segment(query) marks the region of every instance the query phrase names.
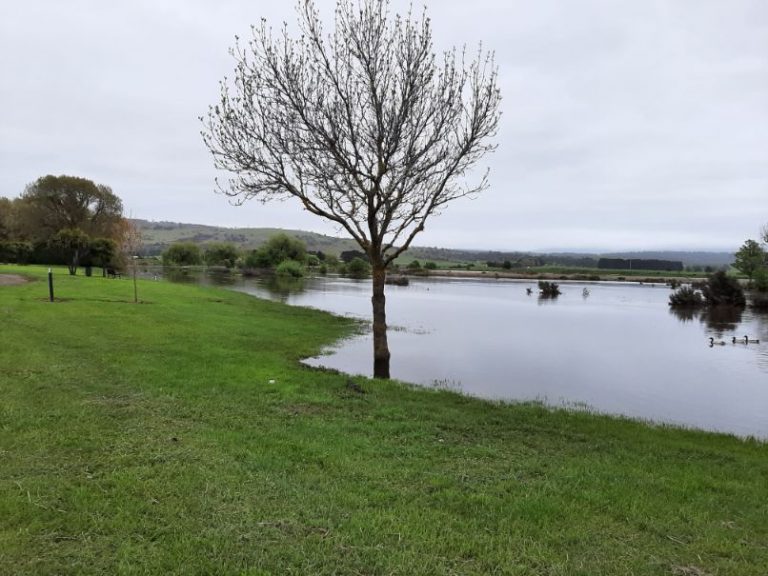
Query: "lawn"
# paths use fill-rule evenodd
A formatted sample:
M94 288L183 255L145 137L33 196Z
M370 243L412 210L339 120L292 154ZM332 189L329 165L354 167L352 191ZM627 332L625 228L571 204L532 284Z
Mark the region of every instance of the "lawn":
M297 360L358 329L353 321L222 290L150 281L139 282L139 304L134 304L131 281L67 276L65 270L55 270L57 302L49 303L43 268L0 266L0 272L26 275L31 283L0 287L0 575L127 574L325 574L710 575L765 575L768 567L768 445L756 441L525 404L491 403L444 391L419 389L395 382L372 381L304 367Z

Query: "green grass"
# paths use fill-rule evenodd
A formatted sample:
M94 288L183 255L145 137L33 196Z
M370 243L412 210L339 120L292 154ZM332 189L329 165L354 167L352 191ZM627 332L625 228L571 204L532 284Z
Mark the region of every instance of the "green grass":
M765 576L768 556L768 445L721 435L660 427L583 413L480 401L447 392L416 389L398 383L355 380L367 393L348 390L346 376L302 367L296 360L357 329L352 321L220 290L148 281L139 283L140 304L133 304L130 281L72 277L56 270L57 303L48 303L43 269L0 267L0 272L26 273L36 280L21 286L0 286L0 575L126 574L293 574L744 575Z

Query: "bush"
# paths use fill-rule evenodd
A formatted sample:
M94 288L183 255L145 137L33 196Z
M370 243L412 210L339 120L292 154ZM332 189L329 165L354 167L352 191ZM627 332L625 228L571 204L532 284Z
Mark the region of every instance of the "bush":
M21 241L6 241L4 242L0 242L0 262L8 263L25 264L29 262L29 259L33 251L33 247L30 243Z
M437 264L434 262L433 262L430 261L425 263L424 268L428 270L436 270L437 268Z
M233 244L225 243L211 243L206 247L204 259L207 266L223 266L227 268L231 268L235 266L239 255L238 249Z
M669 300L669 305L675 308L693 308L703 306L705 302L702 294L691 286L684 285L679 288L670 295Z
M249 268L269 268L276 267L286 260L290 260L302 263L306 261L306 249L304 243L300 240L294 237L284 233L280 233L273 236L262 246L248 254L245 260L245 266Z
M561 294L558 284L553 282L545 281L539 281L538 284L541 298L555 298Z
M370 274L371 268L367 261L357 257L352 260L346 265L346 273L350 276L354 278L362 278L366 277Z
M737 279L730 277L723 271L718 271L710 276L702 289L703 296L708 306L727 305L742 307L746 306L746 299L742 288Z
M202 264L203 261L200 249L197 245L191 242L181 242L171 245L162 255L162 260L164 265L190 266Z
M296 278L300 278L304 276L304 267L302 263L294 260L286 259L279 264L276 268L276 274L280 276Z
M421 265L419 261L417 260L413 260L407 265L407 269L412 270L419 270L421 269Z
M306 265L309 267L316 267L320 265L321 261L315 254L307 254L306 259Z
M768 293L768 268L762 267L754 272L753 283L754 289L758 292L764 293Z

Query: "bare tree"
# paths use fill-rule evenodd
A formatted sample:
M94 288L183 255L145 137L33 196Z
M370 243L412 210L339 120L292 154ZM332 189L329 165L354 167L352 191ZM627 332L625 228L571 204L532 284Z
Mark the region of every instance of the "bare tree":
M353 237L371 260L373 280L374 377L388 378L390 354L387 342L384 287L387 267L408 248L427 220L452 200L480 192L487 186L487 171L472 185L465 180L474 164L495 146L489 141L498 128L500 95L493 55L479 48L475 58L468 62L465 51L447 51L439 60L433 52L430 22L425 12L420 19L390 15L387 0L337 0L334 32L326 36L313 0L298 0L300 36L292 39L286 27L276 36L264 21L252 29L252 38L244 45L237 39L231 53L236 61L234 80L221 82L221 102L209 109L202 134L218 168L234 173L222 192L243 202L253 198L263 201L289 197L297 198L305 210L336 223Z
M122 225L120 250L121 248L121 255L124 260L126 269L130 271L133 282L133 289L134 303L139 303L137 278L138 274L138 254L143 244L142 233L137 224L133 221L128 219L124 219Z

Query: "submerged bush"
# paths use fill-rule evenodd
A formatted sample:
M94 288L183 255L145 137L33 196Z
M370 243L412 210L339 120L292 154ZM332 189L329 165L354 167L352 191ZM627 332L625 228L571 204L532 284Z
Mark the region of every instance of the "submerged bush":
M669 300L669 305L676 308L693 308L703 306L705 302L702 294L691 286L684 285L679 288L670 295Z
M248 268L260 268L264 269L268 268L277 267L285 260L289 260L303 263L306 259L306 249L304 243L299 239L284 233L280 233L273 236L263 245L257 249L250 252L245 259L245 266Z
M304 267L300 262L288 259L280 262L275 271L278 276L297 278L300 278L304 276Z
M356 257L346 265L346 273L350 276L354 278L363 278L367 277L370 273L371 269L370 264L361 258Z
M710 276L702 289L703 296L708 306L725 305L729 305L739 307L745 307L746 301L744 291L737 279L730 277L723 271L718 271Z
M162 257L163 265L192 266L202 264L203 260L201 251L198 245L191 242L179 242L173 244L163 252Z
M546 281L539 281L538 286L540 293L541 298L554 298L560 295L561 292L557 283Z

